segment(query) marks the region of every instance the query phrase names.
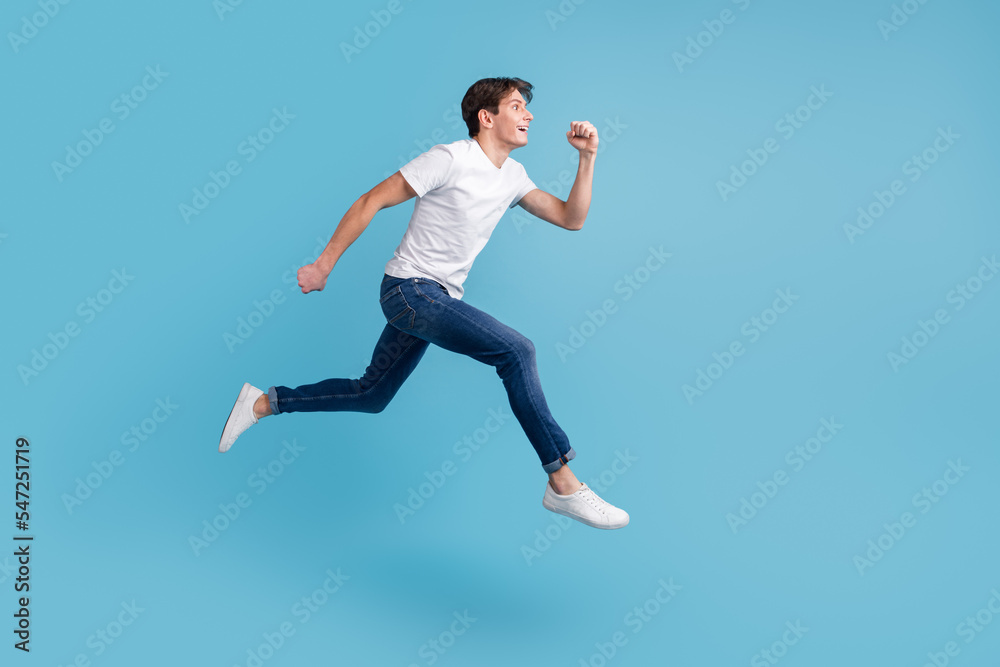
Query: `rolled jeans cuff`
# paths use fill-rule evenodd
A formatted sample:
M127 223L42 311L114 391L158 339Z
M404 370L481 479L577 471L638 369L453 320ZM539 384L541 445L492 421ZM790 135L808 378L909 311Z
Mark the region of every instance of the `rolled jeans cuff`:
M556 460L550 463L543 465L543 470L547 473L551 474L573 459L574 459L576 455L575 451L571 446L566 454L562 455Z
M279 414L276 387L272 385L268 390L267 394L268 396L271 411L273 415Z

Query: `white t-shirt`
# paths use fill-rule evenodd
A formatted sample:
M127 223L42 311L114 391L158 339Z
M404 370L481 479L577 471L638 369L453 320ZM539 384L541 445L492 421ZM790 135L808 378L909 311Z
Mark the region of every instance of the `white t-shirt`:
M486 244L505 210L517 204L524 195L536 188L522 165L508 156L500 169L495 166L475 139L466 139L447 144L437 144L399 169L400 173L418 195L412 216L401 242L385 267L385 273L399 278L424 277L438 281L446 287L450 296L461 300L464 293L463 284L476 257Z

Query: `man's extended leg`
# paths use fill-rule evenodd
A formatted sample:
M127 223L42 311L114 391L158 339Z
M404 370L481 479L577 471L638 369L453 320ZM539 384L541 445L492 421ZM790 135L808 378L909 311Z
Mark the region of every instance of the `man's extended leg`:
M248 384L244 385L227 421L220 440L219 451L226 453L240 435L264 416L285 412L326 411L347 411L377 413L384 409L423 356L429 343L386 324L372 354L372 359L363 376L359 379L335 378L293 389L282 386L271 387L266 393Z
M374 413L381 412L389 403L423 356L429 343L386 324L372 354L372 359L363 376L358 379L334 378L292 389L284 386L271 387L267 393L268 413L275 414L291 412L329 412L344 411ZM265 415L262 409L257 416Z

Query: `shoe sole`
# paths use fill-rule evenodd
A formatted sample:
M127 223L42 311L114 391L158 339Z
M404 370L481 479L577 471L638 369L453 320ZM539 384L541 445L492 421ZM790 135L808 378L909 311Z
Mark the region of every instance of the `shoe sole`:
M609 530L622 528L628 525L629 520L619 526L597 524L592 522L581 516L563 510L551 504L546 496L543 496L543 506L550 511L566 516L591 527Z
M238 408L241 407L249 394L251 387L250 383L246 382L243 386L227 420L226 424L220 437L219 450L220 453L226 453L231 446L223 448L223 442L226 434L230 427Z

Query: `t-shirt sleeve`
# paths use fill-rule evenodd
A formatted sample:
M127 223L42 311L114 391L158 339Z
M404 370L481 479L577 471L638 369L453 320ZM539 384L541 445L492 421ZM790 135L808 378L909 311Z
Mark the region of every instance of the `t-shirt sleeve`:
M512 208L527 194L531 191L538 188L528 176L522 166L522 172L523 176L521 185L510 206Z
M399 169L400 173L417 194L418 197L423 197L426 193L439 187L445 183L449 171L454 161L454 157L444 144L438 144L415 158Z

